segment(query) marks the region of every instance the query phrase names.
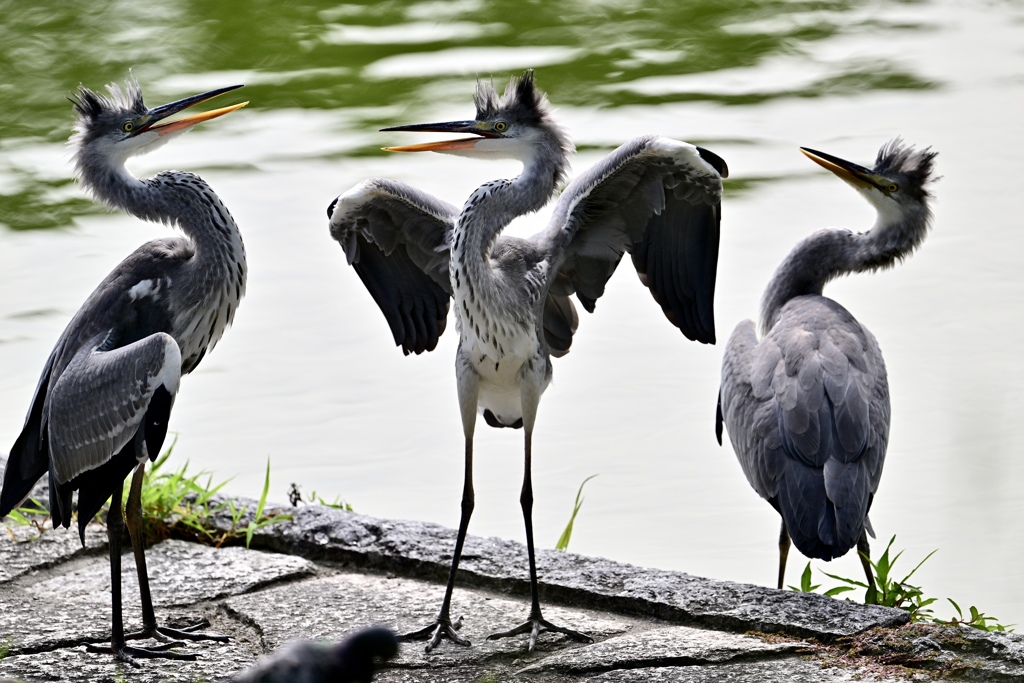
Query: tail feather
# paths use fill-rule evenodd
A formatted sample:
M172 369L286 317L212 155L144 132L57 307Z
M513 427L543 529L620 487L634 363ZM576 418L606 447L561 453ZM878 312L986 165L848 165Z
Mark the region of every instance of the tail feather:
M37 481L47 472L49 467L48 448L41 424L42 400L37 399L26 424L11 450L4 474L2 491L0 489L0 520L22 504L30 494Z
M30 494L36 483L49 469L49 448L43 414L53 363L57 353L56 348L51 354L46 367L38 383L24 427L10 452L5 470L2 490L0 490L0 520L14 509L20 506Z
M824 471L792 460L787 462L785 474L780 481L780 491L775 503L789 531L793 543L801 553L808 557L828 561L842 556L855 547L866 528L873 535L867 516L867 510L870 506L871 498L866 486L855 496L849 496L850 500L836 501L829 495ZM855 477L850 477L852 486L860 480ZM857 469L861 464L855 463L852 468Z

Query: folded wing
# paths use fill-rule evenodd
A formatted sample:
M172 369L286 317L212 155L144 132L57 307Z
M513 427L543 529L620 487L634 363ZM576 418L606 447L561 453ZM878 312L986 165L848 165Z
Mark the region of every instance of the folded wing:
M740 324L727 344L723 365L720 412L744 472L752 487L781 513L796 547L807 556L829 559L843 555L856 544L865 528L870 529L867 515L880 480L888 438L889 399L885 367L876 341L844 308L829 299L820 297L791 300L776 326L758 343L751 320Z
M81 346L51 386L45 409L52 475L58 483L65 484L86 472L105 464L136 435L155 395L161 391L173 397L179 386L181 366L180 350L174 339L165 333L156 333L128 345L108 350L103 348L102 338ZM154 427L166 431L165 418L164 423Z

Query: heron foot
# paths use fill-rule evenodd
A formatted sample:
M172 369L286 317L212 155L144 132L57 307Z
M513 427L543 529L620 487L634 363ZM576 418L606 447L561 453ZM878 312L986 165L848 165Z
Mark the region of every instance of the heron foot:
M470 647L472 643L467 639L463 638L456 633L462 626L462 616L453 624L449 617L439 617L434 623L416 631L404 634L398 636L399 641L404 642L416 640L429 640L425 648L426 653L431 652L444 637L459 645Z
M542 632L551 632L564 634L575 640L582 642L594 642L593 638L585 633L554 625L542 617L539 612L531 615L526 622L509 630L489 635L486 639L493 640L528 633L530 634L528 646L528 651L533 653L538 636Z
M197 659L196 654L173 652L169 649L182 644L175 641L165 643L146 648L128 646L124 644L116 645L103 645L87 644L86 648L88 652L107 654L113 654L116 659L132 666L139 667L138 659L154 659L158 658L178 660L193 661Z
M184 641L199 641L206 640L220 642L227 642L231 639L225 635L214 633L198 633L199 630L210 626L209 620L203 619L196 623L179 629L158 626L154 624L150 626L144 626L141 630L125 635L126 640L152 638L167 643L173 643L179 645L184 645Z

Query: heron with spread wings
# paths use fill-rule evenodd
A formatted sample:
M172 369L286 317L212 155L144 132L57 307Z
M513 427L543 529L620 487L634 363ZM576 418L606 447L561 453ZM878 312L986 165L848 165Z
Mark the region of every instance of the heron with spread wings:
M389 148L400 153L430 151L476 158L514 158L524 164L519 177L489 181L473 192L461 210L398 181L368 179L337 198L328 209L331 233L387 319L395 341L406 354L433 350L444 330L450 302L453 298L459 339L456 361L457 391L465 440L465 471L460 524L445 593L437 621L405 638L428 639L428 652L444 638L467 646L449 617L452 592L474 502L472 471L474 431L478 409L489 426L523 428L525 464L520 501L525 522L532 600L528 621L491 639L527 633L531 651L541 630L557 632L578 640L591 641L588 635L547 622L540 609L532 523L532 435L540 398L552 378L551 357L567 354L579 322L572 295L591 313L624 253L629 253L638 274L668 318L689 339L705 343L715 342L713 303L719 243L720 200L726 163L708 150L663 137L645 136L628 141L563 190L548 228L529 240L500 235L513 218L544 207L567 176L571 141L549 111L546 96L537 89L532 70L512 79L502 96L484 81L477 84L475 120L401 126L383 130L469 134L455 140Z
M246 102L172 120L174 114L242 86L221 88L154 108L145 107L138 83L131 78L124 86L110 84L107 96L81 86L72 100L77 121L70 143L78 180L98 201L142 219L177 225L185 236L156 239L142 245L114 268L83 304L59 338L43 370L23 429L11 450L0 494L0 519L22 503L43 474L49 479L49 508L54 527L72 523L72 493L78 490L77 521L83 544L86 527L108 498L111 502L107 516L112 590L112 631L110 648L95 648L132 663L135 658L162 657L194 660L194 655L166 651L184 640L227 640L222 636L197 632L205 623L179 630L158 626L150 593L144 550L141 497L146 459L155 459L162 445L181 376L192 372L229 326L246 287L246 259L240 232L228 209L213 190L196 174L169 170L147 179L138 179L124 167L128 158L157 148L198 123L235 111ZM121 603L121 540L126 518L133 547L141 590L143 629L125 634ZM128 647L126 639L155 638L166 642L151 648ZM124 479L135 470L124 514L121 505Z
M855 188L877 209L877 220L869 232L857 233L842 229L822 229L797 244L776 271L762 297L759 336L752 320L739 323L725 347L716 428L719 444L724 424L748 483L780 513L778 586L781 590L791 541L804 555L828 561L841 556L857 545L869 587L875 585L868 557L868 534L874 536L868 515L882 473L890 426L890 403L886 369L879 346L873 334L839 303L823 295L824 284L841 275L891 267L911 254L923 242L931 222L929 183L933 180L934 151L918 150L895 139L880 149L873 169L804 147L804 154Z

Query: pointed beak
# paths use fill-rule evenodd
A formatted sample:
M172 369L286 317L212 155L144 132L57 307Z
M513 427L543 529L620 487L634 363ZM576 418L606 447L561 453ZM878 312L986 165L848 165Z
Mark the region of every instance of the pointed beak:
M222 108L195 114L170 121L164 120L179 112L225 93L238 89L242 85L235 85L202 93L151 109L149 113L149 121L136 129L136 134L148 131L156 132L160 135L164 135L190 127L198 123L225 115L247 105L248 101Z
M397 131L415 132L466 133L479 137L474 137L403 146L385 147L384 151L399 152L419 152L432 151L439 152L457 150L472 149L482 138L499 137L494 133L490 132L478 121L455 121L451 122L416 124L392 127L381 129L382 132Z
M808 148L800 147L802 153L816 163L830 171L848 183L858 187L878 187L878 176L871 170L860 165L823 152L818 151Z

